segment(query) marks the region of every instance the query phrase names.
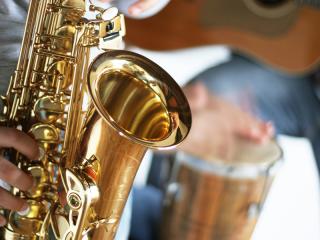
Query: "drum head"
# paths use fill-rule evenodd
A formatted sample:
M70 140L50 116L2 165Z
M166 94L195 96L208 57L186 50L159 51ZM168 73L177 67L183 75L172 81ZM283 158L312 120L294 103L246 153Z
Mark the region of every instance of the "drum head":
M241 178L250 178L260 176L267 173L272 174L281 161L282 157L282 151L279 145L274 140L266 144L257 144L239 139L236 143L230 158L226 159L217 158L213 156L211 159L200 159L194 156L179 152L177 155L178 166L180 164L187 165L196 170L207 172L211 172L218 175Z
M282 151L279 145L274 141L272 141L266 144L257 144L250 141L239 140L236 141L235 148L230 159L225 160L216 158L212 159L214 161L225 162L227 161L236 165L251 164L267 164L275 161L281 158L282 154Z

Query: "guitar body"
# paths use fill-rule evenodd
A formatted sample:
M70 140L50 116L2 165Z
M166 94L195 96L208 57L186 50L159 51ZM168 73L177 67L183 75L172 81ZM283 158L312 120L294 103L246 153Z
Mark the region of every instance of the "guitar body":
M290 73L298 74L310 71L317 66L320 55L320 10L304 5L298 6L292 1L279 1L285 3L269 6L258 5L257 0L172 0L166 8L158 14L150 18L142 20L127 19L127 38L130 43L146 49L157 50L169 50L216 44L223 44L228 45L236 51L240 51L274 67Z

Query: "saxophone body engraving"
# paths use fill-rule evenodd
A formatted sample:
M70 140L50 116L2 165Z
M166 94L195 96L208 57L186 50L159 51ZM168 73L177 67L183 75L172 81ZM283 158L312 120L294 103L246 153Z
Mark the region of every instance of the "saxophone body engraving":
M113 239L135 175L145 152L148 147L159 149L175 146L185 138L191 126L191 116L188 104L181 90L170 76L156 64L140 55L119 49L125 32L123 16L114 8L102 9L85 0L31 0L21 52L16 70L12 77L6 96L1 97L4 103L3 115L1 122L5 126L18 128L28 133L36 139L42 152L40 159L29 160L17 153L10 151L11 160L25 171L33 175L37 184L30 192L22 192L14 188L10 191L15 195L27 199L31 210L23 216L13 211L4 212L9 222L1 231L0 238L9 240L22 239L59 239L67 240L90 239ZM93 58L94 51L102 53Z

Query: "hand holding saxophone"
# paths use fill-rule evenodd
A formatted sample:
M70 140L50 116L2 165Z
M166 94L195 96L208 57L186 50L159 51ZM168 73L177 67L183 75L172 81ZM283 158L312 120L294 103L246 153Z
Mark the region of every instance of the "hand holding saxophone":
M18 130L11 128L0 127L0 147L9 148L13 148L24 155L30 159L37 159L39 154L38 146L34 140L26 134ZM18 168L7 160L2 156L0 156L0 180L1 180L21 190L26 191L33 187L33 178L29 175L25 173ZM6 190L0 187L0 206L3 208L12 210L17 211L25 211L28 207L26 201L13 196ZM6 222L5 218L0 215L0 226L3 226Z
M261 144L268 142L274 136L274 128L272 124L268 122L263 122L250 114L243 111L236 106L209 93L203 84L195 84L186 88L185 93L190 104L193 116L193 126L191 129L189 137L179 146L179 149L193 155L203 158L212 158L212 156L219 157L223 159L227 159L232 156L233 150L233 145L236 138L241 138Z

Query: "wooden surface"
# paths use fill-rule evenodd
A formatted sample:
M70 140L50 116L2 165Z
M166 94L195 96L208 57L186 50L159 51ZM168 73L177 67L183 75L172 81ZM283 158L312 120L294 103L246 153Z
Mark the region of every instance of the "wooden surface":
M272 178L263 176L253 179L238 179L225 177L199 171L185 165L182 165L178 175L177 180L180 186L180 190L171 203L164 208L163 220L161 227L162 240L249 240L256 224L258 215L248 216L248 210L250 205L256 203L261 203L264 197L266 192L269 188L264 188L265 184L270 185Z

